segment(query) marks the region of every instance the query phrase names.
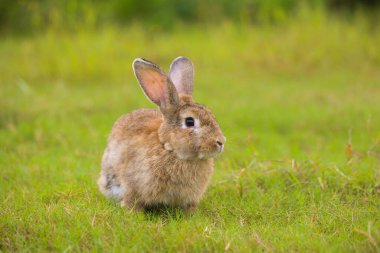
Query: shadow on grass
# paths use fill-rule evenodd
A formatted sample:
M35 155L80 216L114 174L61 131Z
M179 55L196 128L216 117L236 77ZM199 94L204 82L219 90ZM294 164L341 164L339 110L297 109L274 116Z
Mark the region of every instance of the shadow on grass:
M145 216L146 219L150 221L157 221L158 219L171 220L182 220L192 215L190 215L186 214L181 208L177 207L171 207L163 205L156 205L154 206L150 206L145 208L143 212Z

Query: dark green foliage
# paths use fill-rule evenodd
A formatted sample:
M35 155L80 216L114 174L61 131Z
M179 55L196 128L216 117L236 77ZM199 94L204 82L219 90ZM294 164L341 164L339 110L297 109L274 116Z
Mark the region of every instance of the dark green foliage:
M101 26L108 23L117 23L125 26L133 22L142 22L152 27L170 28L177 23L200 23L204 24L217 23L226 20L241 23L252 23L283 22L289 19L299 7L304 5L314 8L327 8L334 13L338 10L352 10L361 7L372 9L378 5L376 1L366 0L350 0L346 1L338 0L311 0L307 1L285 0L246 0L238 1L222 0L218 1L208 0L196 0L192 1L184 0L112 0L108 1L90 0L78 1L74 0L60 1L36 0L25 1L21 0L0 0L0 29L4 31L16 31L27 32L44 29L55 29L76 30L82 28L89 28Z

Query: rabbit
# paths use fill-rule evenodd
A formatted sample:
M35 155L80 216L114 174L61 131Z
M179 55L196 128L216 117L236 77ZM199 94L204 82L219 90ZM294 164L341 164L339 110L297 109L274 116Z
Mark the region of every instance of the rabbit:
M213 159L223 151L226 139L211 111L204 106L194 102L192 97L193 89L193 75L194 71L192 62L184 57L178 57L172 62L168 76L158 65L141 58L135 59L132 64L135 76L144 93L149 100L157 105L159 109L139 109L120 117L115 123L109 136L107 146L102 158L102 167L98 183L100 191L106 196L121 201L121 205L136 211L159 206L181 207L186 213L194 213L207 187L214 165Z

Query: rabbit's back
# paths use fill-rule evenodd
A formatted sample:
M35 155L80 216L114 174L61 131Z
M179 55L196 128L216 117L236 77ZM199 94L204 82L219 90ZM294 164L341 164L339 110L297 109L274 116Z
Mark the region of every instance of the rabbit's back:
M161 124L163 119L162 114L159 110L155 109L139 109L124 115L119 118L115 123L109 136L108 142L117 141L122 141L126 139L132 139L140 136L143 137L157 134L159 128Z

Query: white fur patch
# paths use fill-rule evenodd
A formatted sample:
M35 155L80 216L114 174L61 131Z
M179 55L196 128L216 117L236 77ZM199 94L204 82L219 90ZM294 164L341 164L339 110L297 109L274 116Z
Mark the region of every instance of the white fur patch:
M121 186L112 186L108 192L109 192L109 196L107 197L109 197L117 199L122 199L123 196L125 191Z
M115 141L111 142L108 145L107 151L108 151L106 159L110 164L117 164L121 157L122 152L123 150L123 146Z
M106 176L102 173L98 181L98 183L100 190L106 197L111 198L118 199L122 199L123 196L125 192L125 188L124 190L120 185L113 185L109 188L107 188L107 184L108 184Z
M165 143L164 146L165 150L172 151L173 151L173 147L169 144L171 143Z

